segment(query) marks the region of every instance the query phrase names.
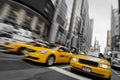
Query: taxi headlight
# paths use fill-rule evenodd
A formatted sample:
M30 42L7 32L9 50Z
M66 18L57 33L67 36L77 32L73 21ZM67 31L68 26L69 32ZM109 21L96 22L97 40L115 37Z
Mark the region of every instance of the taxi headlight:
M110 69L110 66L105 64L100 64L100 67L103 68Z
M41 53L39 54L43 54L47 52L49 50L44 50L39 52Z
M72 58L72 61L78 62L79 60L76 58Z

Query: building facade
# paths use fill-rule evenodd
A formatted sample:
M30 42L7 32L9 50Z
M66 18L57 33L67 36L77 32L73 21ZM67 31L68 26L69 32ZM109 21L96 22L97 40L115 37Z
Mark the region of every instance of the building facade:
M1 22L2 22L13 25L15 28L22 29L26 31L27 30L31 32L32 32L32 37L35 39L42 39L47 41L49 36L48 36L51 24L51 20L53 17L55 7L54 6L51 1L52 0L37 0L33 1L29 0L1 0L0 3L0 16Z
M89 20L90 22L89 15L89 9L88 0L82 0L84 1L83 6L81 11L82 19L82 24L80 25L82 25L81 29L80 33L81 31L80 35L81 33L81 50L88 49L89 49L88 44L89 46L89 42L86 40L89 40L89 37L86 37L89 35L88 32L90 26L89 22L90 24Z
M104 54L106 54L111 51L111 33L109 29L107 32L107 38L106 47L104 51Z
M49 41L50 43L54 43L62 45L65 45L66 37L66 33L67 35L66 30L66 28L67 24L66 26L67 21L66 17L67 11L67 6L65 0L57 0L56 3L56 8L53 20L50 32L49 37Z
M94 20L92 19L90 19L89 24L89 26L87 28L87 33L86 44L89 50L92 46L92 41L93 29Z
M94 51L100 52L100 45L98 39L97 41L95 37L94 46Z
M111 18L111 50L114 51L118 51L119 49L119 20L118 9L113 9L111 6L111 15L112 13Z

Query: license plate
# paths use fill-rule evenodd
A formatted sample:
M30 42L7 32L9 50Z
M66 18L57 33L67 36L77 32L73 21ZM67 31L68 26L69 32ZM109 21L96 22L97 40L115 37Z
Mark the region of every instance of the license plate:
M91 72L91 69L88 67L83 66L82 70L87 72Z

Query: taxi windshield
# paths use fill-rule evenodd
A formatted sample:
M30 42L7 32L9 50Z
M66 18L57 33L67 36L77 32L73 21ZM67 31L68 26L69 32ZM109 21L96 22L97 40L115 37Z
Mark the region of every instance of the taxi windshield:
M88 52L87 54L88 56L99 57L99 53L95 52Z
M45 47L49 47L48 46L42 43L33 42L29 42L26 44L32 45L38 47L43 47L41 46Z
M104 56L102 53L96 52L88 52L87 55L90 56L100 58L102 58L103 60Z

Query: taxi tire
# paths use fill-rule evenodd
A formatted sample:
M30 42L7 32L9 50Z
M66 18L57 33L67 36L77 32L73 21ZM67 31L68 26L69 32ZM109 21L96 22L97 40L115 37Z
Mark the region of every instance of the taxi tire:
M55 57L52 55L48 57L46 63L47 66L52 66L53 65L55 61ZM53 62L51 63L49 63L50 59L53 59Z
M19 48L17 53L20 54L22 54L22 51L26 48Z

